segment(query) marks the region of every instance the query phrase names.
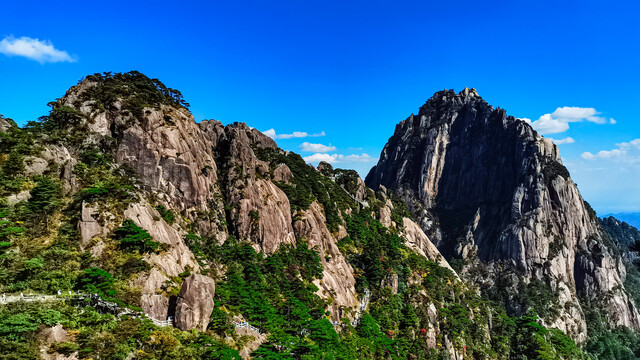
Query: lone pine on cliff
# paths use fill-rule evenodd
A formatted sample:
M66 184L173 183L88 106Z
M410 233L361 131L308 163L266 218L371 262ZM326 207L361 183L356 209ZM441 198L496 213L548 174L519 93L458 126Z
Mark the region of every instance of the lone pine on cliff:
M400 123L364 182L353 170L335 169L324 162L317 171L296 154L279 149L272 139L242 123L226 125L212 119L196 123L179 91L137 72L118 74L108 73L89 75L51 104L51 113L20 128L12 120L0 116L0 288L7 294L93 293L110 305L109 311L73 297L54 297L57 301L0 303L0 355L17 359L74 357L112 359L139 358L232 359L236 358L429 359L625 359L640 356L640 319L635 303L640 297L640 274L634 228L611 218L602 223L578 192L553 143L537 134L528 124L488 105L474 90L437 92L418 112ZM132 317L111 308L132 309L145 316Z

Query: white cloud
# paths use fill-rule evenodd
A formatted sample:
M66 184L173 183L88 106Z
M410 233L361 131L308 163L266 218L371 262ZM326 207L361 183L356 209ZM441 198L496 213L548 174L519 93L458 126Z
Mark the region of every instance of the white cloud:
M617 148L609 150L602 150L595 154L588 152L581 153L581 157L586 160L592 160L601 159L624 163L631 164L640 163L640 138L631 141L616 144Z
M308 163L312 163L324 161L328 163L335 163L337 158L337 154L330 155L325 153L315 153L315 154L302 158Z
M268 129L270 130L263 131L263 134L271 138L274 138L276 134L274 129Z
M354 154L351 155L335 154L317 153L303 158L307 163L313 163L323 161L327 162L331 164L338 163L365 162L374 162L378 160L377 158L374 158L365 153L360 155Z
M337 148L334 146L330 146L332 145L327 146L322 144L318 144L314 143L305 142L300 145L301 152L302 151L309 152L322 153L331 152L336 150Z
M296 138L317 137L321 137L326 136L325 132L323 131L319 133L313 134L309 134L306 132L300 132L296 131L290 134L276 134L276 132L273 128L262 132L273 139L287 139Z
M563 132L569 129L568 123L553 118L551 114L546 114L541 116L538 120L531 122L530 120L528 121L532 126L535 130L542 134L550 134Z
M569 123L586 121L598 124L603 124L607 123L614 124L616 123L615 119L597 116L601 114L593 108L569 107L559 107L552 113L548 113L541 116L538 120L532 121L526 118L522 118L522 120L532 125L533 128L541 134L549 134L560 133L569 130Z
M603 124L607 122L606 118L598 116L595 116L601 114L593 108L567 107L559 107L551 114L553 117L567 122L580 122L584 120L592 122L599 124Z
M65 51L56 49L50 41L44 41L27 37L14 38L13 36L8 36L0 41L0 53L10 56L20 56L40 62L42 64L48 62L76 62L75 58L71 56Z
M558 139L548 138L552 141L557 145L566 144L570 144L575 142L575 140L571 137L567 137L562 139Z

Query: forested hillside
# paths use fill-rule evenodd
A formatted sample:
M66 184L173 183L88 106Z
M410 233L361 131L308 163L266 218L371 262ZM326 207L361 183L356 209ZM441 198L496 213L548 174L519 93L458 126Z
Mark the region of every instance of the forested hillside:
M628 303L593 301L598 284L581 293L574 283L561 291L572 299L560 299L554 271L524 271L519 267L491 268L480 266L492 256L456 247L457 235L469 233L467 209L442 204L435 211L395 183L368 188L353 170L334 169L324 162L317 169L305 163L299 155L279 149L273 140L243 123L225 125L212 119L196 123L179 91L137 72L89 75L51 104L49 114L20 128L11 119L0 117L0 292L7 294L0 303L0 359L8 359L370 359L631 359L640 356L640 342L634 326L637 278L613 278L607 295L614 299L630 292ZM586 278L599 280L592 256L596 248L615 272L623 268L621 257L636 249L610 228L607 237L596 237L575 257L584 263ZM555 162L529 176L537 176L541 187L573 186ZM569 258L578 245L568 240L539 251ZM557 322L558 315L577 313L586 320L584 328ZM548 225L549 238L564 232L562 223ZM590 223L589 213L582 219L600 235L603 225ZM28 298L30 294L55 295L41 300ZM500 274L493 283L477 280ZM499 228L491 226L479 243ZM611 315L611 304L625 320ZM554 215L568 210L553 206Z

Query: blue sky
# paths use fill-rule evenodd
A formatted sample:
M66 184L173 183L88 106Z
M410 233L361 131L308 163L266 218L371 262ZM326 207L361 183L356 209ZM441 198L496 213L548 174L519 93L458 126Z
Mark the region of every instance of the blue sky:
M276 136L278 144L312 159L329 158L338 167L353 168L366 175L398 122L417 110L436 90L474 87L485 100L517 117L527 118L553 138L567 142L559 145L565 162L583 195L599 213L640 210L640 139L640 127L636 108L639 79L640 31L636 24L640 7L633 2L593 2L585 1L541 2L517 1L482 3L478 1L435 2L325 1L227 1L223 2L113 1L106 3L84 1L59 3L30 1L3 3L0 29L0 112L22 124L47 113L46 103L61 96L83 76L97 72L138 70L182 92L197 120L214 118L228 124L238 120ZM315 136L286 137L295 133Z

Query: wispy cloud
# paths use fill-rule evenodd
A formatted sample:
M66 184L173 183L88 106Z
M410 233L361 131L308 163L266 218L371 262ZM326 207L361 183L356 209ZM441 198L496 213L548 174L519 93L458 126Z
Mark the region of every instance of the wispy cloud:
M548 138L552 141L557 145L566 144L570 144L575 142L575 140L571 137L565 137L567 138L560 139Z
M262 132L273 139L287 139L296 138L317 137L321 137L326 136L325 132L323 131L319 133L313 134L309 134L306 132L300 132L296 131L290 134L276 134L276 132L273 128Z
M0 41L0 53L9 56L20 56L37 61L42 64L48 62L54 63L57 62L73 62L77 61L75 57L73 57L65 51L56 49L52 43L48 40L42 41L41 40L27 37L14 38L13 36L8 36Z
M359 155L355 154L349 155L337 154L315 153L315 154L302 158L308 163L313 163L317 162L324 161L331 164L338 163L362 162L366 163L368 162L370 163L375 162L379 159L372 157L365 153Z
M329 146L317 143L318 144L314 143L305 142L300 145L301 152L302 151L306 152L325 153L335 151L337 148L334 146L329 145Z
M601 159L630 164L640 163L640 138L631 141L616 144L616 148L609 150L602 150L595 154L588 152L581 153L581 157L586 160L592 160Z
M538 120L532 121L526 118L521 119L531 124L533 128L541 134L549 134L560 133L569 130L569 123L586 121L598 124L603 124L607 123L614 124L617 122L612 118L607 118L598 115L602 114L593 108L569 107L559 107L552 113L548 113L541 116Z

